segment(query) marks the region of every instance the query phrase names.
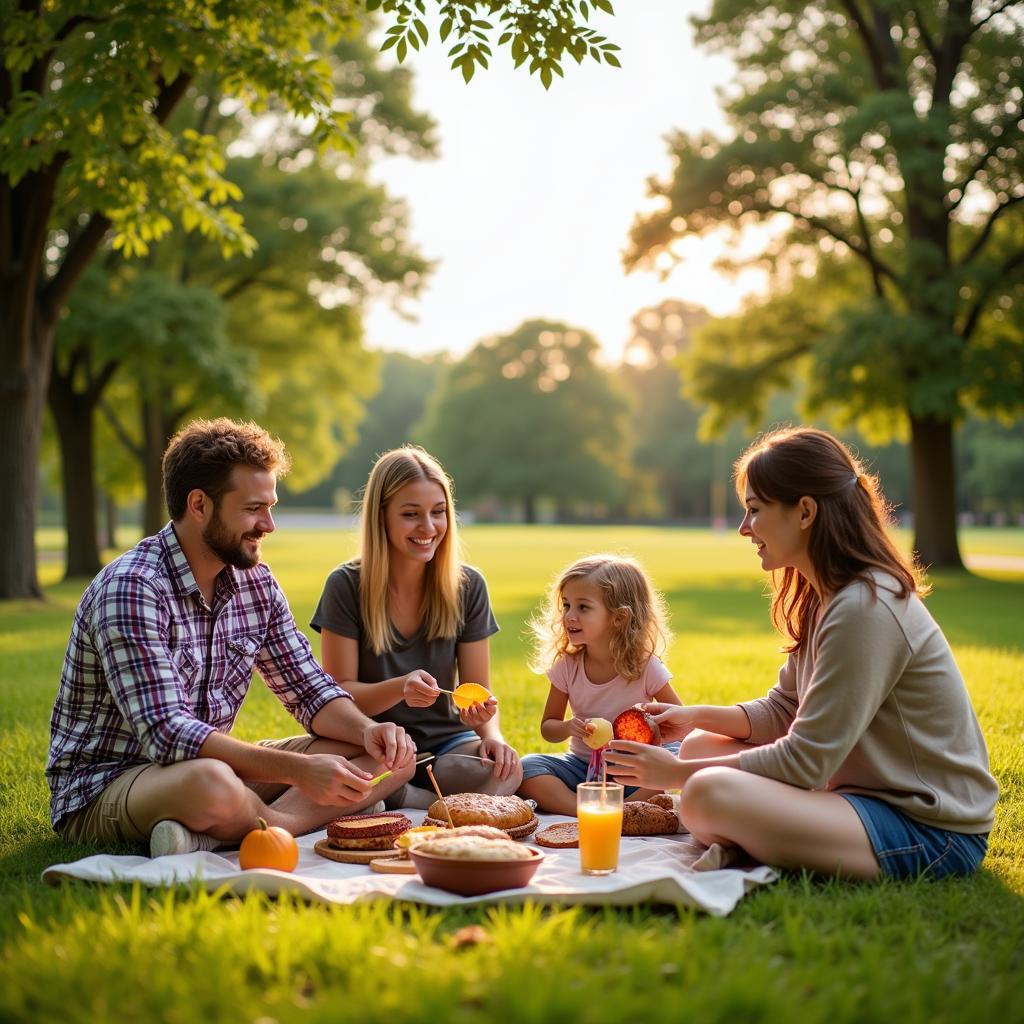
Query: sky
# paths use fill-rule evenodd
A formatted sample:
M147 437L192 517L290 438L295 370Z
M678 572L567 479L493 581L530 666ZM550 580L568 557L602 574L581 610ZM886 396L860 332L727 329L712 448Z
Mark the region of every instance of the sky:
M429 46L406 60L415 72L415 102L437 120L441 156L431 162L391 157L376 164L374 176L408 203L412 237L425 256L438 264L419 299L405 304L417 321L407 323L380 302L367 316L368 345L419 354L444 350L459 356L488 335L509 332L530 317L560 320L594 333L610 363L616 362L628 337L632 315L669 297L699 302L718 315L730 312L762 279L751 271L734 280L712 267L723 248L717 239L687 241L686 259L665 282L655 272L624 273L621 258L634 217L652 201L645 195L648 176L666 177L671 169L664 136L672 130L725 132L715 91L733 78L732 62L694 48L689 16L706 8L704 0L617 0L615 16L592 15L590 25L621 47L621 68L567 59L564 75L546 93L537 77L515 69L504 47L467 85L448 65L447 50L433 34Z

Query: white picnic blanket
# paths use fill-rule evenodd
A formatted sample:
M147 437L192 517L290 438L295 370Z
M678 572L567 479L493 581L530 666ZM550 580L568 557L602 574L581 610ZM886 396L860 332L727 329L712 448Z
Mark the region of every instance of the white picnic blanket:
M579 872L578 850L544 850L545 858L528 887L464 898L423 884L416 875L385 875L371 871L367 866L343 864L322 858L312 847L326 834L324 830L299 838L300 858L293 874L269 869L240 870L237 851L204 852L150 859L138 856L93 855L72 863L52 865L42 872L43 880L53 885L66 878L102 883L136 881L149 887L197 883L210 891L223 888L239 895L253 889L271 894L294 892L312 901L342 903L384 898L441 907L482 903L511 903L630 905L647 902L687 905L720 917L728 914L747 891L758 885L774 881L778 875L764 864L744 869L718 866L726 862L719 847L705 848L687 835L622 839L618 872L605 876L585 876ZM571 818L541 814L539 828ZM415 822L424 815L422 811L404 811Z

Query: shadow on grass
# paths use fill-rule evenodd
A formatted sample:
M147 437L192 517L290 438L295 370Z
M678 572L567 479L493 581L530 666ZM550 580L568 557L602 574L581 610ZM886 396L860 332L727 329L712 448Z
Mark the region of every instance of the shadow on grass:
M929 579L934 589L926 604L952 644L969 644L1021 650L1024 646L1021 624L1024 620L1024 584L981 577L965 572L934 573Z

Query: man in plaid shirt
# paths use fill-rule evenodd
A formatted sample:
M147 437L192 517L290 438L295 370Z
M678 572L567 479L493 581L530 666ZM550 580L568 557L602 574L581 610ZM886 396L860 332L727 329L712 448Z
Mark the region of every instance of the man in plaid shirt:
M174 436L163 459L164 490L172 521L106 567L85 590L75 616L52 718L48 774L53 828L70 842L149 842L151 855L188 852L239 842L261 817L296 834L310 832L342 813L358 812L403 785L414 773L415 746L400 726L371 721L315 660L305 636L298 630L280 587L260 558L260 540L275 529L276 478L290 467L284 447L256 425L222 420L194 422ZM306 734L252 745L228 735L256 669ZM369 780L385 768L395 773L372 789Z

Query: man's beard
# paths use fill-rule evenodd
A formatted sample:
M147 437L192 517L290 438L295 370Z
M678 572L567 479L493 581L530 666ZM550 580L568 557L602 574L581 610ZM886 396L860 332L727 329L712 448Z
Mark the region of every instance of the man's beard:
M262 538L263 532L254 531L242 535L237 539L227 528L219 516L219 510L215 509L211 521L203 530L202 538L211 551L222 561L238 569L249 569L260 563L260 555L258 551L251 555L243 546L243 541Z

